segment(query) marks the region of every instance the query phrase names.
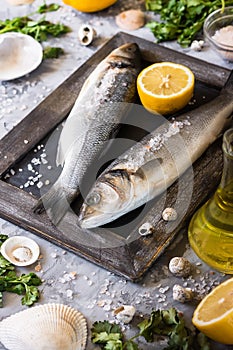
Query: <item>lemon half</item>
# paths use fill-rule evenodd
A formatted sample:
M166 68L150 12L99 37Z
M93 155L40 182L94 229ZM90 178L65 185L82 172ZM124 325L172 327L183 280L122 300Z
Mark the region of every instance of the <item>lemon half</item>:
M104 9L114 4L117 0L74 0L63 0L64 3L74 8L79 11L84 12L96 12Z
M230 278L218 286L209 293L199 304L194 312L192 320L193 324L202 332L212 339L218 342L225 344L233 344L233 278Z
M138 92L142 105L148 110L153 113L166 114L175 112L185 107L192 97L193 95L195 79L193 72L187 67L183 65L170 62L162 62L153 64L145 68L139 75L137 81L137 86Z

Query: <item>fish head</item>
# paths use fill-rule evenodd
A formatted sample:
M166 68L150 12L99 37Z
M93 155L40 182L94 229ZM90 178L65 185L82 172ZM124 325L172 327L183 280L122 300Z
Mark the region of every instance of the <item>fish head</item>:
M126 43L118 48L112 51L112 52L108 57L108 61L111 67L124 68L129 68L129 67L138 69L140 68L141 60L141 55L139 47L136 43Z
M101 178L97 180L92 188L88 194L80 210L79 219L79 225L83 228L88 228L100 226L105 224L111 221L115 218L118 213L124 212L126 208L130 203L133 197L133 188L132 184L129 180L128 175L126 171L120 169L109 172L101 176Z

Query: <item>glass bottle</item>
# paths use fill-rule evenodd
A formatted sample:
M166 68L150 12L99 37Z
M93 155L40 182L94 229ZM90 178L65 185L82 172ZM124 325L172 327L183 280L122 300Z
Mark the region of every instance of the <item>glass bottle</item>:
M212 198L209 199L194 215L189 225L188 233L190 245L195 252L202 260L215 269L228 274L233 274L233 127L224 133L223 138L223 146L222 144L224 161L222 177L218 187Z

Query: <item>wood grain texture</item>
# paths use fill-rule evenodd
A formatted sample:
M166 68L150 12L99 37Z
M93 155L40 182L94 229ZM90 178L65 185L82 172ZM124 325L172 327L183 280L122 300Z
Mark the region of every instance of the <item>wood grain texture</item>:
M0 173L2 174L0 184L0 216L32 232L41 237L62 247L111 271L134 281L138 280L158 258L182 228L186 227L194 211L212 194L220 180L222 168L222 162L221 139L213 144L194 165L194 181L191 202L187 196L190 186L190 175L187 171L179 182L170 187L166 194L148 204L142 211L134 225L122 227L125 235L118 234L117 230L108 227L91 230L81 230L77 224L76 215L70 210L57 227L52 224L47 214L37 215L33 213L32 208L36 202L37 198L5 181L3 176L9 168L16 164L20 165L37 143L42 141L67 115L72 107L84 81L93 69L110 51L126 42L137 42L142 52L143 60L148 63L168 60L188 65L193 71L200 88L205 83L205 89L213 89L213 97L225 83L230 74L229 70L210 64L127 34L119 33L109 41L82 66L75 72L8 134L0 142ZM178 213L180 220L172 223L166 223L161 218L161 212L164 205L179 208ZM138 234L138 228L147 221L155 225L155 231L153 235L142 237ZM182 182L182 190L177 199L177 193ZM29 141L26 145L24 139ZM205 64L205 72L202 71Z

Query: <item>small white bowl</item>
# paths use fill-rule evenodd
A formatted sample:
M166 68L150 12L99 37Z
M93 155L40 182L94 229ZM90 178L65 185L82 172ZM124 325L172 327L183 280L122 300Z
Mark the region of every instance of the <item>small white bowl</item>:
M27 266L33 264L38 259L40 252L40 250L38 244L33 240L27 237L23 236L14 236L5 240L1 246L0 250L2 255L6 259L14 265L19 266Z
M27 74L34 70L39 66L42 61L43 55L43 50L41 44L31 37L31 36L15 32L8 32L10 33L0 34L0 80L10 80L18 78Z

